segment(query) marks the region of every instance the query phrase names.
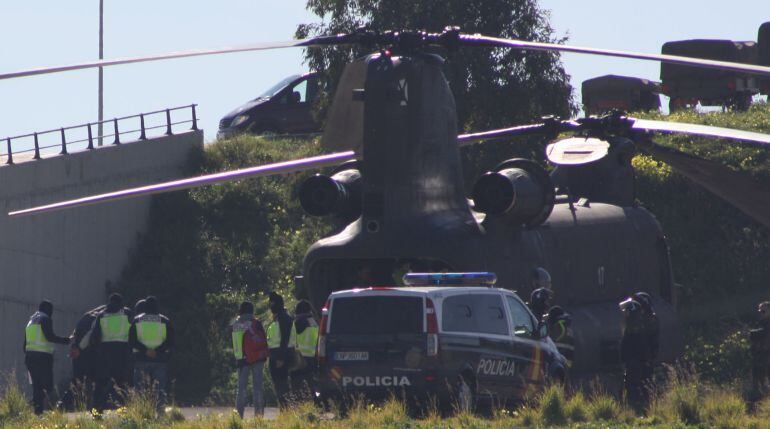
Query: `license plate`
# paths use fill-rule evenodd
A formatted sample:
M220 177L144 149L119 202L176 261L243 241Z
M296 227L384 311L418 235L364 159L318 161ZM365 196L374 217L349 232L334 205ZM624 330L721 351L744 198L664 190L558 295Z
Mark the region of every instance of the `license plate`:
M352 351L348 352L335 352L334 359L338 361L365 361L369 360L369 353L366 351Z

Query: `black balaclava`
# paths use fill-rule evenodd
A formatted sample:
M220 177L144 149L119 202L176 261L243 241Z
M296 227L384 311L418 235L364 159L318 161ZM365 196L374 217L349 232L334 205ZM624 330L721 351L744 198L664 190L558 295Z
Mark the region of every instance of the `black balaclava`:
M240 305L238 313L240 314L238 315L253 315L254 313L254 307L252 303L248 301L243 301Z
M137 302L134 307L134 315L137 316L142 314L146 312L146 300L142 299L138 301Z
M274 292L270 292L269 297L269 306L270 310L273 314L277 314L281 312L284 308L284 301L282 297L278 294Z
M148 296L145 300L145 309L146 313L151 314L159 314L159 305L156 297L154 296Z
M52 317L53 313L53 304L48 300L44 300L39 304L38 311L39 311L45 314L50 317Z

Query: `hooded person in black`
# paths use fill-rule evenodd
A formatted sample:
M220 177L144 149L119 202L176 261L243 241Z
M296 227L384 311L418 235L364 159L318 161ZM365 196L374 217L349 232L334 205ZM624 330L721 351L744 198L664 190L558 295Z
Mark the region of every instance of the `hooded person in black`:
M71 339L57 336L54 332L52 319L53 311L53 305L50 301L44 300L39 305L38 311L32 315L25 329L25 339L23 349L25 353L25 362L33 388L33 402L35 414L41 414L46 407L46 403L50 400L49 396L53 391L53 358L54 344L68 344Z
M273 319L266 329L269 352L269 370L280 406L283 408L288 405L289 385L289 368L294 352L293 345L294 341L291 340L293 321L292 317L286 312L283 299L279 294L272 292L269 295L269 306Z
M766 301L758 304L757 311L758 319L756 327L750 331L749 339L750 341L750 352L752 359L751 387L750 396L750 401L757 401L763 397L767 392L767 388L768 374L770 374L770 301Z
M127 387L130 350L128 339L129 335L130 322L133 318L132 311L128 308L123 306L123 298L120 294L114 293L109 298L108 303L105 308L96 318L90 339L90 345L96 348L97 385L95 395L95 407L98 412L102 412L106 407L111 396L113 404L118 401Z
M93 390L93 385L97 377L95 347L90 347L90 337L97 317L107 306L101 305L84 313L78 321L72 334L69 356L72 360L73 378L62 399L62 406L67 410L74 410L76 397L79 394L88 409L91 405L89 398Z
M620 357L625 367L624 380L624 386L626 401L639 413L644 412L649 404L651 383L650 374L647 369L650 364L651 356L649 338L645 330L644 313L642 305L631 297L619 303L619 307L624 316L624 325L620 348Z

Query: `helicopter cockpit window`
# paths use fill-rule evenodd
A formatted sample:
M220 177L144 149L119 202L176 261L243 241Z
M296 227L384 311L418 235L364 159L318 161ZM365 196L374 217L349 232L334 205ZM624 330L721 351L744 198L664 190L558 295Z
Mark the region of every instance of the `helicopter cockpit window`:
M531 336L535 330L535 324L532 317L524 305L516 299L510 296L506 297L511 312L511 316L513 332L517 336Z

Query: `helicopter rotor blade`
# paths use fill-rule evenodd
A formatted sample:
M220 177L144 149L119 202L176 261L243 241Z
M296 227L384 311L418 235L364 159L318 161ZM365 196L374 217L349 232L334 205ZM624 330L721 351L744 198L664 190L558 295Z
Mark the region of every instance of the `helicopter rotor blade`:
M664 162L674 170L735 207L756 221L770 228L770 192L744 173L737 172L719 163L684 153L678 150L660 145L648 139L638 144L642 149L655 159Z
M637 130L648 132L655 132L667 134L674 133L723 138L743 141L745 142L763 145L770 145L770 135L754 132L702 125L641 119L627 118L633 122L631 128Z
M40 206L8 213L8 217L16 217L64 209L132 198L198 187L218 183L250 178L286 174L336 165L355 158L355 153L351 151L343 152L276 163L195 177L128 189Z
M270 50L294 47L324 46L335 43L344 43L344 36L324 36L304 39L285 41L262 43L240 45L210 49L202 49L172 52L161 54L91 61L67 65L46 67L4 73L0 73L0 80L55 73L93 68L135 63L201 56L253 51Z
M649 54L626 51L563 45L551 43L535 42L513 39L498 38L476 34L472 35L462 34L459 37L462 44L467 45L482 46L505 47L524 50L555 51L596 55L663 62L674 64L693 66L760 75L770 75L770 67L729 62L688 57L658 54Z

